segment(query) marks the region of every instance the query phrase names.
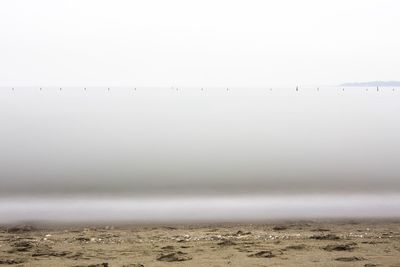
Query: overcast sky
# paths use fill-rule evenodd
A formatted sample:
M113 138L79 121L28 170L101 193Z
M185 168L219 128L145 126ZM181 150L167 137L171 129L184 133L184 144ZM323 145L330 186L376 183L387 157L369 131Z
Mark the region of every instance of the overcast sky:
M348 81L383 80L399 79L398 72L400 65L400 41L398 12L400 8L400 2L393 0L344 0L340 1L298 0L255 1L209 0L196 1L186 0L150 0L146 1L102 0L17 0L2 0L0 6L0 86L47 86L89 86L93 85L108 86L257 86L305 84L320 85L336 84Z

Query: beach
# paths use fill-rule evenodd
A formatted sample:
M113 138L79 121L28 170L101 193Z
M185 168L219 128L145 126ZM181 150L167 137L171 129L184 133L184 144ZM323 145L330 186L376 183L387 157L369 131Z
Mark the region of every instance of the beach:
M400 219L314 220L287 220L247 223L153 224L128 224L124 223L102 224L53 224L47 223L3 225L0 231L0 264L14 266L126 266L134 267L149 266L317 266L400 266Z

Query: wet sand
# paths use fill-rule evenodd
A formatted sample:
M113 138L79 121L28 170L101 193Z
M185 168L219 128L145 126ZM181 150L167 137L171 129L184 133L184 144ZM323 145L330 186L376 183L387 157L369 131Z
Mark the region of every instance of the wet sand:
M11 225L0 227L0 265L19 266L127 266L131 267L152 266L205 266L209 267L226 266L372 266L400 266L400 220L392 220L302 221L272 221L264 223L216 224L201 224L127 225L118 224L110 225L53 225L49 226Z

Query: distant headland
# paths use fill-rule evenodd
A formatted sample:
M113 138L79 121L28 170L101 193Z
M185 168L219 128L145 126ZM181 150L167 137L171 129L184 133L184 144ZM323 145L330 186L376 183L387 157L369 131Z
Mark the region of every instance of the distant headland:
M377 86L386 87L396 86L400 86L400 81L371 81L369 82L350 82L341 84L340 86L355 87L373 87Z

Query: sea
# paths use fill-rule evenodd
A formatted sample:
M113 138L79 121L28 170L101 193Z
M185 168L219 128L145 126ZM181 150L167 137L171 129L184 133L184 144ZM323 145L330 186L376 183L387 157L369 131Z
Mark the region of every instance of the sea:
M64 87L60 86L34 87L0 87L0 223L31 221L95 221L163 222L172 221L251 221L286 218L400 217L400 88L376 87L292 86L237 87L137 87L133 86L117 87Z

